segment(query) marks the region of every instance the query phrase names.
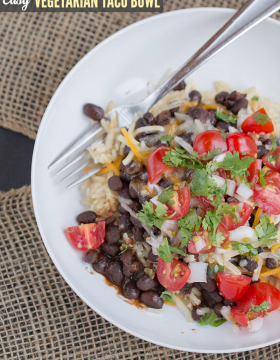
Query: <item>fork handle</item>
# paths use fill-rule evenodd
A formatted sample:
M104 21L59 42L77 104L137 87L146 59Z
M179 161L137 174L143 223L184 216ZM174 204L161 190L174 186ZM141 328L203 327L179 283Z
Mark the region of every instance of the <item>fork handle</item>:
M183 65L152 93L146 98L145 102L148 108L149 108L177 85L182 80L193 72L203 64L235 40L275 12L280 9L280 0L249 0L231 17L229 21L188 60Z

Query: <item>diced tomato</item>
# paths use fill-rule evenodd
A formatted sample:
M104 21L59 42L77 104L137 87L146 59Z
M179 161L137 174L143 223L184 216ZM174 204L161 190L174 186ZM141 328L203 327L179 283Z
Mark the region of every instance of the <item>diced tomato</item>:
M201 133L197 135L194 141L193 148L194 151L198 152L198 154L205 154L209 152L211 150L221 148L223 152L227 151L227 146L226 141L222 138L221 131L215 130L210 130Z
M259 113L267 115L267 114L264 108L261 108L244 120L244 121L241 126L241 128L244 132L248 133L249 132L254 133L252 132L259 133L270 133L274 131L274 127L271 119L269 117L267 123L262 125L257 122L259 121L253 117L258 115L255 113Z
M241 157L245 156L249 156L254 157L257 153L257 146L255 141L250 135L243 133L231 133L227 138L227 140L228 150L233 153L235 151L239 152L240 156ZM246 153L247 154L243 155L242 154L242 153Z
M174 204L171 206L167 204L166 205L168 209L167 211L167 215L169 216L176 212L176 214L169 220L177 220L183 217L187 212L189 208L190 202L190 188L186 186L177 191L175 191L174 197L169 200L174 201Z
M276 215L280 215L280 174L276 172L272 172L267 175L265 179L267 185L263 186L259 183L256 184L254 192L253 197L255 203L259 203L258 205L261 209L270 214Z
M160 284L170 291L177 291L181 289L186 283L189 277L191 272L188 266L183 262L173 258L173 262L166 263L163 259L159 258L157 265L157 277Z
M255 187L255 186L259 180L260 175L260 171L262 167L262 161L261 159L257 159L252 163L251 163L250 167L247 169L250 174L247 177L248 182L253 182L251 189L254 189Z
M249 324L249 319L247 313L246 314L243 310L236 306L235 306L231 308L231 314L234 320L239 324L244 327L247 327Z
M167 175L172 169L172 167L168 165L165 164L162 160L165 155L166 152L171 149L170 147L162 146L154 150L149 156L147 160L147 165L148 179L151 184L154 184L158 182L163 174Z
M196 197L200 202L204 204L204 208L206 211L210 209L215 209L213 205L211 205L209 198L208 200L206 196L197 195Z
M225 299L232 300L237 300L241 298L245 293L251 281L251 278L243 275L236 275L229 273L224 272L220 272L218 273L217 274L217 283L219 290Z
M234 202L230 202L229 204L235 208L235 212L238 217L240 221L241 222L237 222L230 214L223 214L223 218L222 223L224 224L228 231L234 230L235 229L241 226L245 225L245 224L249 218L253 210L251 206L246 203Z
M105 234L105 221L100 221L102 222L87 224L82 224L78 226L70 227L67 229L68 235L72 243L76 249L84 251L97 248L104 242Z
M262 161L266 166L275 171L279 173L280 173L280 147L278 147L275 151L269 154L263 156ZM272 156L278 156L278 158L277 159L273 161L269 161L269 157Z
M245 312L249 312L251 305L261 305L265 301L269 303L269 309L265 312L270 312L275 310L280 307L280 292L277 288L272 285L268 283L262 282L258 282L260 283L255 283L249 286L244 296L237 300L237 306Z

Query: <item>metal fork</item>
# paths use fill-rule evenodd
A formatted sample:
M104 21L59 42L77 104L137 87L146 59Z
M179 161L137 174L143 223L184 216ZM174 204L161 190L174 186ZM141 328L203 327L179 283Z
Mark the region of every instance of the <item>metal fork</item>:
M113 110L118 114L118 125L121 127L129 127L135 113L140 112L145 113L159 100L176 86L181 81L222 50L231 43L278 10L280 9L280 0L249 0L239 9L227 23L172 75L143 101L135 105L130 105L118 106L108 113L104 118L109 121ZM56 174L59 174L69 168L73 165L79 163L78 167L60 181L65 180L76 174L81 170L91 163L88 154L85 150L89 143L102 142L104 135L103 130L99 123L95 123L90 129L85 132L49 165L49 169L61 163L73 155L80 151L79 155L59 170ZM70 188L80 183L98 172L102 167L102 165L97 165L66 187Z

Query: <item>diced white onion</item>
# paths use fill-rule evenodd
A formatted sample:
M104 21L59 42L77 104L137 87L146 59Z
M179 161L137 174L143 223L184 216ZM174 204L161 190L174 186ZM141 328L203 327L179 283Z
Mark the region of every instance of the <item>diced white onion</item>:
M233 180L227 179L227 190L226 194L230 196L233 196L234 194L234 193L236 186L236 182Z
M225 179L221 177L216 175L213 175L210 177L209 178L215 181L218 187L222 188L223 187L225 183Z
M133 201L130 199L125 198L120 196L118 196L119 203L120 202L126 204L132 204Z
M136 129L133 133L134 136L138 135L139 133L143 133L143 132L147 133L162 132L165 130L163 126L155 125L151 126L147 126L141 127Z
M253 195L253 191L245 184L242 182L241 182L236 191L236 193L246 200L247 200Z
M228 127L229 133L232 133L239 132L238 129L237 129L234 127L230 126Z
M151 202L156 205L158 204L158 196L160 195L156 195L156 196L150 199Z
M243 202L245 202L252 207L254 206L254 203L252 201L244 199L244 198L239 195L235 193L234 193L233 197L240 201L241 202L245 203Z
M150 191L151 190L153 192L157 193L155 194L160 194L163 190L163 188L156 184L152 184L148 181L147 185Z
M157 251L157 249L159 246L164 244L164 239L162 235L158 236L154 236L152 232L150 235L150 238L147 238L146 242L150 245L151 245L152 249L152 253L155 255L159 255Z
M188 279L188 283L199 282L207 282L207 270L208 264L204 262L192 262L188 264L191 271L191 273Z
M121 205L125 210L129 212L131 216L140 221L136 214L126 203L121 201L120 199L124 199L120 197L118 197L119 200ZM148 228L146 224L142 222L141 223L143 227L148 233L150 236L152 233L152 232L150 228Z
M186 263L195 262L196 260L195 256L193 255L194 254L190 255L184 258L184 262Z
M230 233L229 238L230 241L235 241L243 243L255 243L258 241L258 237L255 230L252 228L248 226L241 226L236 229L229 232ZM250 241L247 240L250 239ZM244 240L245 238L245 242Z
M256 319L249 321L249 325L247 326L247 330L250 332L256 332L260 331L263 325L263 319L264 321L263 317L257 317Z
M240 128L241 128L241 127L243 123L248 117L250 115L246 114L241 114L238 116L237 123L237 127Z
M182 138L178 136L175 136L174 141L178 143L180 145L191 154L193 151L193 147Z
M209 308L207 307L204 307L197 309L196 312L198 315L202 315L202 316L206 314L206 313L210 313L214 312Z
M170 235L170 232L173 232L178 230L179 224L178 226L178 221L176 220L165 220L163 223L162 227L161 225L161 230Z
M182 301L178 296L173 293L173 299L175 300L176 304L178 307L182 312L186 318L188 322L192 322L193 321L190 310L188 308Z
M194 242L195 247L197 252L199 252L201 250L207 245L205 241L202 237L198 236L198 240Z
M219 162L223 162L226 156L227 152L223 152L225 153L222 153L218 155L216 155L213 159L213 161L215 161L219 163Z
M235 324L234 323L234 322L230 316L229 316L231 311L231 307L229 306L223 306L220 311L222 315L225 319L231 323Z
M227 253L229 250L224 249L220 247L216 247L215 252L214 250L214 254L218 254L218 255Z

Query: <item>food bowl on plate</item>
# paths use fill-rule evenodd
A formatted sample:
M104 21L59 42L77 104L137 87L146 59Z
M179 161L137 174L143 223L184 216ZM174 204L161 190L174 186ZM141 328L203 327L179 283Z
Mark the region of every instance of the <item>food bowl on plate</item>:
M69 144L68 143L88 127L88 119L82 112L82 106L86 103L96 103L104 108L111 99L117 104L129 104L142 100L157 84L169 68L175 69L194 53L234 12L227 9L193 9L173 12L152 17L128 27L112 36L96 47L79 62L67 76L55 93L45 113L37 136L32 165L32 191L35 214L44 243L57 268L70 286L88 305L113 324L134 335L160 345L180 350L211 353L241 351L268 345L277 342L280 337L280 331L277 326L280 314L276 311L272 316L267 316L263 327L258 333L248 333L244 330L233 332L231 324L227 323L217 328L212 328L187 321L176 307L165 305L161 314L154 313L131 305L118 296L116 290L105 283L103 276L89 270L90 266L84 262L84 254L76 250L66 238L64 232L67 227L76 224L76 215L88 209L81 204L82 193L78 187L66 191L64 184L60 184L53 171L47 171L48 163ZM280 50L276 45L279 26L277 21L269 19L244 36L198 70L192 77L202 90L212 89L215 81L219 80L229 83L231 87L243 91L255 85L262 97L268 97L275 102L279 99L280 91L278 80L280 72L277 61L280 54ZM141 54L152 54L148 60Z

